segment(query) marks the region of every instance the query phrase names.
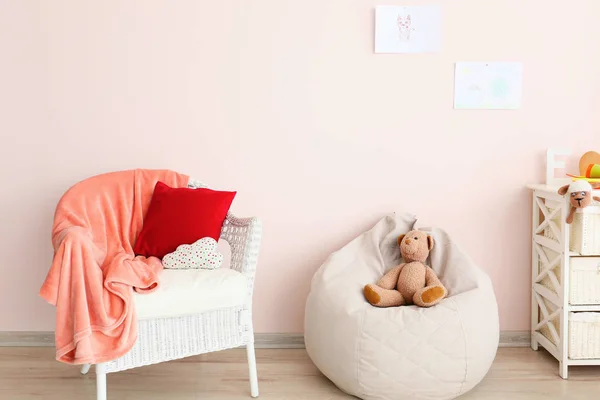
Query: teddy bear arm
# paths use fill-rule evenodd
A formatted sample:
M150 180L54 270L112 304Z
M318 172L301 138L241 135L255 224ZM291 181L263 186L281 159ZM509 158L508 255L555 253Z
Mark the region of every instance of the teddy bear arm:
M397 285L400 273L405 264L402 263L389 271L381 278L377 281L376 285L384 289L395 289Z
M591 197L593 198L593 200L600 202L600 197L596 196Z

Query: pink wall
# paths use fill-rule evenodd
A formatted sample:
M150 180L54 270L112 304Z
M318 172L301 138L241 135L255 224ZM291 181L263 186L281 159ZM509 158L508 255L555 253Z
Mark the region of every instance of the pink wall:
M311 277L327 254L370 226L386 212L416 212L422 225L435 225L447 229L493 279L499 300L502 330L528 329L530 197L523 185L543 179L543 158L546 147L569 147L579 153L591 148L600 149L600 59L597 55L599 1L577 0L570 16L543 0L457 0L443 3L443 52L431 55L373 55L373 7L378 1L308 0L212 1L210 7L199 1L46 1L3 0L0 15L0 114L2 191L0 213L0 330L53 330L53 308L36 296L52 257L49 235L56 200L71 184L88 176L106 171L139 167L176 169L200 178L215 187L240 191L233 208L239 215L259 215L266 226L256 288L256 331L261 332L301 332L305 299ZM452 104L454 61L521 60L524 64L524 103L520 111L453 111ZM390 1L385 4L420 4L416 1Z

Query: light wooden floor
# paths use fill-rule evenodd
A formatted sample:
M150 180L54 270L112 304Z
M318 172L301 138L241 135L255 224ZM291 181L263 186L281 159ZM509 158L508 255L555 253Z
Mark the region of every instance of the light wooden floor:
M218 400L241 399L250 400L245 351L235 349L136 369L108 375L108 400L156 400L211 399ZM573 367L569 381L564 381L557 376L558 364L545 350L534 352L526 348L504 348L499 350L497 358L489 374L479 386L460 400L546 400L550 399L589 400L600 398L600 367ZM95 399L94 370L82 377L77 368L53 361L53 348L0 348L0 400L42 399L47 400ZM304 350L283 350L257 349L257 358L261 399L287 399L291 400L310 399L355 399L342 393L317 371Z

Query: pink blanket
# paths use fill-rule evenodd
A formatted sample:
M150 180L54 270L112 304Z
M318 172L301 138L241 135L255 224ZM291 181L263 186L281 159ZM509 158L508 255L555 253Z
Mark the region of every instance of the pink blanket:
M51 304L56 306L56 359L69 364L98 363L116 359L129 351L137 339L137 327L132 297L133 291L148 292L155 290L159 283L157 274L163 268L160 260L154 257L134 256L133 247L143 224L156 182L161 181L172 187L185 187L188 182L188 176L165 170L130 170L99 175L83 181L70 188L59 201L56 211L52 235L54 250L54 260L40 291L40 295Z

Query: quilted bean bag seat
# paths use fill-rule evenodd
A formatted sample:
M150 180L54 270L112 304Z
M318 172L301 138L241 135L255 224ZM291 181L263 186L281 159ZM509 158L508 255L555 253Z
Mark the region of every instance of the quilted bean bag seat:
M429 309L412 306L385 308L372 307L365 299L362 291L365 284L376 282L383 274L401 262L401 256L396 240L399 235L415 228L416 219L412 214L394 214L382 218L374 227L331 255L313 277L305 311L305 344L309 356L322 373L344 392L363 399L453 399L475 387L487 373L495 357L499 339L499 325L497 303L490 279L452 241L448 234L437 228L417 228L429 233L434 238L434 246L427 261L448 289L448 297Z

